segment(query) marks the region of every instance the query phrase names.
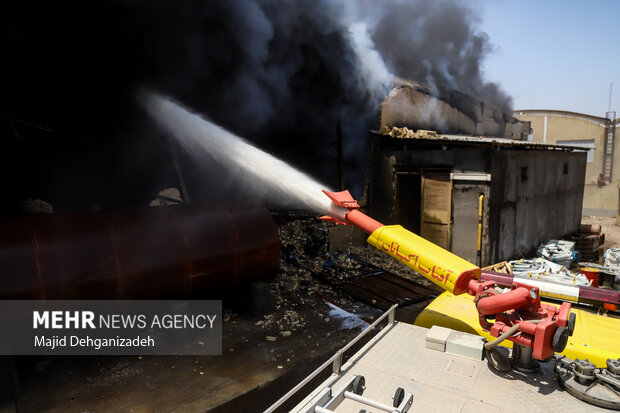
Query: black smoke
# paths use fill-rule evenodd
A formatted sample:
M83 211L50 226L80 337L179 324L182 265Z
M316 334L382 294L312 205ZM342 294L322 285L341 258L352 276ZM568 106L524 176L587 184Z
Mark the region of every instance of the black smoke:
M332 187L337 187L337 130L343 131L345 151L345 186L361 188L369 130L376 126L379 102L389 90L389 78L382 61L394 74L446 88L456 88L506 108L496 85L483 82L480 65L490 46L487 38L471 28L472 12L453 2L416 1L260 0L235 1L207 0L153 0L55 2L19 0L2 4L5 73L2 80L3 137L21 156L8 155L8 168L18 169L19 184L0 187L0 197L14 190L22 197L40 197L68 209L82 209L94 203L104 208L143 203L163 186L177 186L166 141L135 100L137 90L147 88L169 96L311 174ZM213 194L201 173L188 159L182 159L185 173L194 194ZM373 40L379 53L364 49L360 56L360 43L372 47ZM36 161L23 168L23 163L32 155ZM368 27L368 38L359 35Z
M379 16L372 32L372 39L383 57L387 65L396 75L426 84L445 94L455 90L495 105L507 113L512 113L512 98L503 91L497 83L485 81L482 71L484 60L493 50L488 35L475 29L480 21L474 11L455 1L437 0L418 0L413 2L401 0L383 1L380 10L375 10L375 16Z

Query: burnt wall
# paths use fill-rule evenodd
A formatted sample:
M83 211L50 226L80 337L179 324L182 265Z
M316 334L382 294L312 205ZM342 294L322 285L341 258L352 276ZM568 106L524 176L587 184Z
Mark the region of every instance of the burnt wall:
M394 172L437 172L470 171L488 173L491 166L490 147L444 145L409 139L397 139L389 137L375 136L372 143L371 154L370 178L368 184L368 212L376 219L385 224L395 224L394 205L395 190L394 183Z
M541 151L533 150L501 150L493 152L491 159L491 183L489 235L491 256L494 262L512 258L527 256L541 243L553 238L558 238L578 230L581 219L586 163L586 154L582 152Z
M399 193L401 183L395 175L409 173L423 176L431 174L446 174L463 171L485 174L490 172L492 149L484 146L461 146L434 144L417 141L384 137L375 137L371 153L371 167L368 191L368 209L371 216L385 224L399 224L414 232L419 233L419 227L414 223L420 219L419 198L417 210L414 197L410 207L406 211L398 210L405 196ZM470 262L476 263L476 248L478 217L478 197L481 193L485 195L483 215L483 246L482 251L483 265L489 264L489 202L490 190L488 182L468 181L454 179L452 183L452 197L450 239L450 250ZM419 191L420 180L410 179L408 184L418 186L411 191ZM415 216L407 218L407 214Z
M526 140L530 132L530 123L521 121L515 118L492 105L455 91L439 95L421 86L413 84L396 86L381 104L380 127L407 127L414 130L421 129L429 129L442 133L463 134L477 136L503 137L520 140Z

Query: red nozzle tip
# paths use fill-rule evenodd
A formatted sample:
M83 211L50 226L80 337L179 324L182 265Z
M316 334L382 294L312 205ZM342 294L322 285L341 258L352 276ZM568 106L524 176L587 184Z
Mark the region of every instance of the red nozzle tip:
M359 208L359 204L352 196L348 190L337 192L330 192L326 190L322 190L332 201L335 205L346 208L351 209L355 209Z
M318 218L320 220L326 221L333 222L340 225L346 225L348 224L344 221L337 218L333 217L329 215L325 215Z

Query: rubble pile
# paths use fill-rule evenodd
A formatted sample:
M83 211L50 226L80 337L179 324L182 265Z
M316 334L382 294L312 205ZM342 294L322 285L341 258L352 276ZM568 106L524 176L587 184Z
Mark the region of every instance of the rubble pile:
M324 295L331 295L336 293L329 284L337 285L346 277L359 275L360 263L367 263L427 287L433 287L434 284L415 271L375 248L368 245L357 247L352 247L347 251L329 254L329 231L334 224L318 220L312 216L303 218L276 220L283 251L283 258L280 265L281 273L278 277L282 292L290 292L292 287L301 286ZM328 284L321 283L318 278L330 280ZM346 305L349 301L342 299L339 305Z
M318 220L315 216L299 213L289 212L274 214L282 251L279 273L270 285L270 291L275 301L275 307L272 313L262 315L261 319L255 322L255 327L265 333L265 340L274 342L283 337L287 337L299 330L305 330L308 320L301 314L309 314L314 318L327 318L322 312L324 298L354 313L359 309L359 305L348 297L336 292L331 284L322 281L314 275L323 271L325 262L334 258L329 253L329 229L333 224Z
M315 216L301 213L285 212L274 214L282 251L279 273L270 285L270 291L275 301L275 306L272 313L263 315L253 326L263 332L266 341L275 341L293 334L297 331L306 329L309 316L321 318L326 322L330 321L324 306L326 302L338 306L351 313L362 313L367 309L338 288L349 278L361 274L362 263L368 263L428 287L434 285L411 269L372 247L354 247L347 251L333 254L329 253L329 239L330 229L335 224L318 220ZM224 321L232 320L237 316L230 310L224 310Z
M420 129L414 131L406 127L391 127L391 128L385 125L380 129L380 133L384 135L388 135L395 138L419 139L430 138L434 138L438 136L436 131Z
M285 340L302 337L315 343L341 329L347 330L371 322L380 311L359 301L348 294L345 287L350 277L362 276L372 269L381 269L439 291L432 283L411 269L371 246L353 247L348 250L336 253L329 253L330 230L335 224L318 220L315 215L296 212L281 212L273 214L281 244L281 256L279 272L264 291L271 295L272 305L265 308L266 314L255 313L252 321L248 320L253 334L261 339L272 360L286 364L294 356L280 347ZM243 317L238 316L232 308L223 310L223 321L228 325L231 332L236 332ZM349 314L351 320L344 322L344 315ZM339 316L332 315L335 310Z

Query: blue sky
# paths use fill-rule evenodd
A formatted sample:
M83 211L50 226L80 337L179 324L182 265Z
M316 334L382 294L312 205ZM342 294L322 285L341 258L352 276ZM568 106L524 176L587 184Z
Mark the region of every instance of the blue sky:
M574 111L603 117L607 110L610 82L614 82L611 108L620 116L620 0L563 1L541 0L468 0L472 9L480 11L479 31L486 32L495 48L485 62L484 69L487 80L499 82L507 92L514 97L514 109L550 109Z

